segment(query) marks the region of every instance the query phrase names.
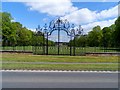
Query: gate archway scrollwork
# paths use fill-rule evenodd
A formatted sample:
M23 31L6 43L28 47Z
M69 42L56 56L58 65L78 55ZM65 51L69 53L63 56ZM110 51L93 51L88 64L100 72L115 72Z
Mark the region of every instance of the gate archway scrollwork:
M81 35L83 31L83 29L82 29L80 24L79 26L77 29L74 24L70 24L68 20L67 22L67 19L63 20L61 18L57 18L59 19L53 20L48 24L50 25L45 24L42 29L39 24L37 29L36 27L36 36L40 35L41 36L43 37L42 52L42 54L47 55L49 55L48 51L49 53L48 37L52 35L51 34L55 31L58 31L57 35L58 39L57 42L57 50L58 48L57 53L54 54L59 55L61 54L60 51L60 33L61 31L65 31L70 38L70 40L73 40L74 41L74 45L71 45L70 43L69 48L69 55L73 56L71 55L76 55L75 52L75 41L76 37Z

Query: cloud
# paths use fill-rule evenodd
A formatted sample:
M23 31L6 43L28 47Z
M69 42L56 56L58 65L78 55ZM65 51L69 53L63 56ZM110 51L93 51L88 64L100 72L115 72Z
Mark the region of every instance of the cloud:
M27 28L27 29L32 31L35 32L37 30L32 28Z
M48 22L48 18L43 18L43 22L46 23Z
M106 2L108 0L102 0L102 2Z
M68 19L69 22L70 20L70 22L78 25L79 24L87 24L93 22L100 21L98 20L103 20L111 18L114 18L118 16L118 5L114 7L108 8L110 9L103 10L99 12L97 11L93 11L87 8L78 9L78 7L73 6L71 0L43 0L45 1L37 2L27 2L26 4L29 8L31 10L35 10L41 13L45 13L52 16L62 16L63 19Z
M12 20L10 21L12 22L16 22L16 20L14 19Z
M96 15L95 11L90 11L89 9L85 8L81 9L80 9L76 11L75 10L72 14L71 12L70 14L63 17L64 18L71 22L71 23L80 24L84 24L92 22L96 20Z
M118 16L118 5L116 6L111 8L107 10L104 10L99 13L95 14L98 16L95 18L102 19L110 18L113 17L111 18L116 17Z
M47 13L49 15L58 16L62 16L72 12L78 9L76 8L78 7L73 7L73 6L70 0L43 0L45 1L37 2L27 2L26 5L29 6L30 11L31 10L35 10L41 13Z
M111 8L105 10L99 11L101 12L89 10L88 8L83 8L76 11L72 13L70 13L70 14L63 17L61 18L66 19L69 21L71 22L69 23L73 23L77 25L82 25L83 29L84 29L84 33L87 33L92 30L92 28L98 25L102 27L101 28L107 27L113 24L114 24L114 23L118 16L118 5Z
M92 30L92 28L98 25L102 28L107 27L108 27L113 24L114 24L117 18L114 18L114 19L102 21L95 22L84 25L82 25L83 29L84 29L84 33L87 33Z
M34 10L39 12L41 13L45 13L51 16L61 16L62 19L66 19L71 23L73 23L77 25L82 25L83 29L84 27L85 33L90 31L94 27L98 25L102 27L102 28L108 26L109 26L114 23L114 22L118 16L118 5L115 6L108 9L107 9L100 11L94 11L87 8L83 8L79 9L78 7L73 6L71 0L43 0L45 1L37 2L27 2L26 4L29 8L30 10ZM46 21L45 17L43 20L44 21ZM105 1L107 0L102 0Z
M29 8L30 10L34 10L39 12L41 13L45 13L52 16L64 16L62 17L68 19L71 23L80 24L85 24L93 22L100 20L102 20L110 18L114 18L118 16L118 5L109 9L103 10L99 12L98 11L94 11L90 10L87 8L78 9L78 7L73 6L71 0L43 0L45 1L37 2L27 2L26 4Z
M117 17L118 15L118 5L114 7L112 7L112 8L100 11L101 12L89 10L88 8L83 8L73 12L63 17L64 18L69 20L67 21L71 21L69 22L74 23L78 25L79 24L86 24L98 21L102 21L106 19L113 18Z
M119 2L119 0L70 0L73 2ZM41 2L43 0L2 0L2 2ZM46 1L48 0L44 0Z
M104 2L119 2L119 0L102 0L103 3ZM101 0L100 0L100 1L101 1Z

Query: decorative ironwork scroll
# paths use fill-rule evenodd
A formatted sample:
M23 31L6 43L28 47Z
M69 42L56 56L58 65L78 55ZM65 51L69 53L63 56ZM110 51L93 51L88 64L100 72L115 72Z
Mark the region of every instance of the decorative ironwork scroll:
M36 34L42 36L43 36L43 53L44 55L48 55L49 50L48 47L49 47L48 42L48 37L51 36L52 32L57 31L58 31L58 35L56 36L58 36L57 47L58 50L57 55L61 54L60 53L60 31L63 31L61 30L65 31L70 38L70 40L73 40L74 41L74 45L71 45L70 43L70 55L75 55L75 41L76 37L81 35L83 31L83 29L82 29L80 24L78 28L76 28L74 24L70 24L67 20L68 19L62 20L61 18L57 18L59 19L53 20L48 24L50 25L45 24L43 28L39 27L41 26L39 24L37 29L36 27Z

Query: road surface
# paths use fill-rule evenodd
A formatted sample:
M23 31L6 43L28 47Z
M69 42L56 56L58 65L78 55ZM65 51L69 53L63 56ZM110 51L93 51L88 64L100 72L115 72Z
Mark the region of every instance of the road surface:
M118 88L118 74L116 73L103 73L81 72L2 72L2 88Z

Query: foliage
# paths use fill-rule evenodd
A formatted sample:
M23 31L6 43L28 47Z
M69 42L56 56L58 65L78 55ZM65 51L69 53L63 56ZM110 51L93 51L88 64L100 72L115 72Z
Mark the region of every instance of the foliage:
M43 40L47 41L46 40L44 37L42 32L37 33L41 35L36 36L36 33L30 30L29 30L20 23L18 22L14 22L12 21L13 19L10 13L5 12L1 12L0 15L2 15L2 18L1 17L0 20L2 19L2 21L0 24L2 25L2 42L3 46L30 46L35 45L39 46L44 44L43 41ZM78 47L86 47L84 46L98 47L102 46L107 47L120 47L120 16L119 16L117 20L114 22L116 23L108 27L104 27L102 30L100 26L96 26L91 30L93 31L88 32L88 34L75 37L74 39L69 41L68 45L70 46L71 44L72 46L74 45ZM52 41L48 40L48 45L52 46L56 44ZM75 44L74 42L75 40Z
M116 27L115 28L115 34L114 37L115 35L116 46L119 47L120 47L120 15L117 20L115 22Z
M88 46L93 46L91 47L96 46L100 46L101 41L102 37L102 34L100 26L97 26L93 28L93 30L88 33L87 42L88 40Z
M81 46L85 47L83 46L99 47L103 46L106 47L120 47L120 15L117 20L116 19L115 24L110 25L112 26L106 27L105 26L102 30L100 26L96 26L91 30L93 31L87 32L89 33L85 35L81 35L81 36L76 38L72 40L70 40L69 45L72 44L70 45L74 45L74 41L75 41L76 45L75 43L75 46Z
M77 39L76 46L80 47L78 46L83 47L87 46L86 45L86 42L87 38L86 37L88 36L84 35L82 35Z
M28 28L24 27L23 26L21 23L17 22L12 22L13 19L10 13L4 12L3 13L0 13L1 14L2 14L2 36L3 34L2 40L3 46L24 46L39 45L43 45L43 39L44 37L42 36L43 34L42 35L37 37L35 36L35 32L32 31L27 29ZM54 42L48 40L48 45L54 45ZM41 33L40 31L39 35Z
M10 14L11 13L3 12L2 15L2 35L3 41L3 45L7 45L5 44L10 45L12 41L13 39L14 41L14 32L15 32L12 28L12 23L11 22L12 18Z
M105 27L102 29L103 35L103 45L104 47L108 47L110 42L111 32L110 28L109 27Z

